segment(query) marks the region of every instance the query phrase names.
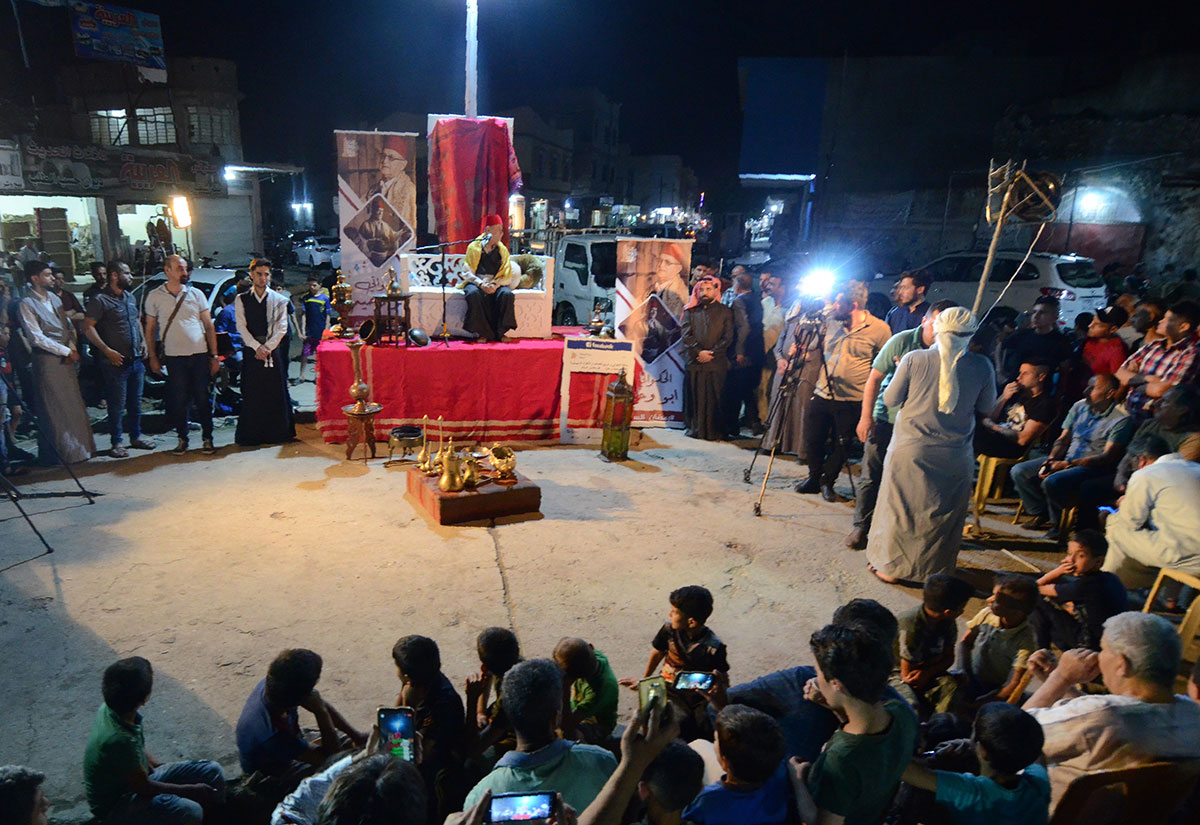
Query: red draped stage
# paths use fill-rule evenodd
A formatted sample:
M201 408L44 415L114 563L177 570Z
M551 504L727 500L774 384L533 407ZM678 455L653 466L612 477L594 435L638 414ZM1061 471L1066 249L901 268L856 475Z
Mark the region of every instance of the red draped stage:
M385 441L391 428L404 424L420 424L423 415L429 414L431 438L438 434L433 423L440 414L445 418L445 435L472 442L520 442L529 446L559 444L561 404L562 338L548 340L520 339L508 344L471 344L453 340L448 347L439 341L423 348L365 346L361 349L363 378L371 387L371 400L384 406L375 420L375 439ZM317 420L326 442L345 442L348 426L340 407L351 402L348 391L354 376L349 348L343 340L324 340L317 350ZM572 427L600 426L606 388L615 376L577 374L572 377L569 423Z

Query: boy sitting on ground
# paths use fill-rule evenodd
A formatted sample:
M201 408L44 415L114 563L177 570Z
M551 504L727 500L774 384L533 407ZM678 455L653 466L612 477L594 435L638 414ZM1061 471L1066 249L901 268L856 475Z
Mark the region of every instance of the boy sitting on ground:
M485 793L557 791L575 811L582 811L593 801L618 764L610 751L599 747L560 739L556 733L561 715L563 692L561 671L550 659L534 659L519 663L508 672L504 680L501 696L505 712L516 734L518 747L500 758L494 769L477 784L466 797L465 806L469 808L479 802Z
M1022 678L1029 657L1036 648L1033 629L1028 619L1038 602L1037 584L1030 578L1017 575L1000 575L986 604L968 623L968 628L960 643L960 659L965 669L962 686L967 700L977 705L996 700L1006 701Z
M700 825L742 825L747 822L762 825L787 822L789 814L789 786L785 762L785 746L783 734L778 723L765 713L742 705L727 705L718 715L716 720L715 755L725 775L707 787L683 810L682 818Z
M471 757L483 755L484 771L489 770L499 756L514 748L516 744L515 736L501 709L501 689L504 676L521 658L518 639L510 629L501 627L488 627L477 636L477 652L480 662L479 675L467 677L465 688L467 711L467 734L466 751ZM493 690L496 699L489 704L488 699Z
M606 656L581 638L563 638L553 651L553 659L562 671L564 680L564 708L562 731L564 738L602 745L609 739L616 725L619 695L619 685Z
M395 705L411 707L414 715L414 729L419 736L421 755L419 766L430 801L430 821L440 823L448 813L459 810L464 788L462 784L460 747L464 721L464 708L462 700L447 677L441 671L440 652L436 642L430 638L418 635L409 635L398 640L393 647L392 654L401 686Z
M278 654L269 666L267 676L256 685L244 705L236 727L236 741L242 770L248 775L258 772L260 777L274 777L273 789L258 787L259 794L273 798L276 803L303 778L350 744L360 748L369 738L350 725L332 705L324 700L316 689L323 665L321 657L309 649L287 649ZM320 737L309 742L299 727L298 707L314 714ZM341 741L338 731L345 734L349 741Z
M1048 649L1052 645L1063 651L1079 648L1098 650L1104 623L1109 617L1128 609L1128 596L1125 587L1116 575L1102 570L1108 546L1104 535L1097 530L1084 529L1073 532L1068 543L1066 556L1058 566L1038 579L1037 584L1042 597L1032 619L1038 649Z
M102 686L103 701L97 713L85 750L83 767L86 796L93 815L108 825L200 823L206 810L224 803L225 779L219 765L213 761L199 760L164 764L154 759L146 750L140 708L150 699L153 683L151 662L141 657L130 657L116 662L105 670Z
M1031 715L1009 704L996 702L981 707L975 719L972 738L959 749L949 742L939 749L937 759L945 751L970 749L977 757L980 769L977 775L936 770L913 763L904 772L903 781L915 787L935 793L935 803L946 810L953 825L1043 825L1047 822L1050 790L1046 768L1037 762L1044 740L1042 728ZM921 820L932 824L932 815Z
M879 822L894 796L901 775L911 759L918 735L918 720L903 701L883 699L892 662L891 652L873 635L862 627L829 625L813 634L809 643L816 660L816 687L822 702L847 722L834 734L813 764L789 759L793 789L800 819L809 825L838 821L847 825L874 825Z
M653 649L643 678L650 678L661 667L660 673L668 683L671 700L686 714L681 724L685 739L695 738L706 729L705 697L702 692L691 690L674 690L675 675L683 670L727 675L729 669L726 646L705 623L713 611L713 597L705 587L693 585L679 588L669 594L670 609L667 622L661 626L652 643ZM625 678L618 682L636 691L638 680Z
M956 619L961 616L973 591L969 583L939 572L929 577L923 585L922 603L900 614L897 618L899 627L895 655L899 668L898 677L891 680L893 686L922 716L945 709L958 685L949 672L955 661Z

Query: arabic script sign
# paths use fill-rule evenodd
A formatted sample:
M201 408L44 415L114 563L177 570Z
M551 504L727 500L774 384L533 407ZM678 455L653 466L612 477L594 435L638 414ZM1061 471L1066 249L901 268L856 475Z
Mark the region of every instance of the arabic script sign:
M164 200L173 195L197 195L223 197L227 194L222 167L205 159L183 154L116 147L112 148L66 144L47 145L28 138L23 144L22 174L27 191L90 196L107 195L143 200L148 196Z

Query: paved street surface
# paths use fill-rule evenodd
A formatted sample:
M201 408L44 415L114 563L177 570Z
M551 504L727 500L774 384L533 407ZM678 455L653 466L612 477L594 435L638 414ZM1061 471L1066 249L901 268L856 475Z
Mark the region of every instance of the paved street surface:
M100 696L101 670L119 656L143 655L155 665L155 691L145 710L148 749L161 759L213 757L237 775L234 726L246 696L279 650L293 646L313 647L326 660L320 692L359 725L368 726L376 708L392 702L399 687L389 649L399 636L418 632L438 640L446 673L457 686L478 667L473 642L481 628L500 624L516 629L526 657L547 656L561 635L582 635L608 654L618 675L641 676L672 588L697 582L713 590L716 606L710 624L727 644L735 683L786 666L811 662L806 642L837 605L855 596L874 597L896 611L915 604L914 591L884 586L867 573L863 556L841 545L850 525L850 506L790 492L799 470L793 460L777 461L761 519L751 514L756 489L741 482L750 454L734 445L696 442L675 431L652 431L626 464L605 464L588 448L522 450L517 468L542 485L543 518L493 527L442 528L431 523L406 496L404 468L342 461L342 446L324 444L311 424L300 427L301 440L286 446L245 450L232 446L233 424L218 430L219 455L172 457L163 437L159 452L85 464L84 484L103 494L92 507L72 498L27 500L37 524L58 552L45 557L28 527L6 502L0 519L0 647L4 652L4 699L0 706L0 763L24 763L45 771L56 820L85 820L81 755ZM70 480L42 472L22 487L28 493L71 489ZM623 697L623 713L634 709L633 693Z

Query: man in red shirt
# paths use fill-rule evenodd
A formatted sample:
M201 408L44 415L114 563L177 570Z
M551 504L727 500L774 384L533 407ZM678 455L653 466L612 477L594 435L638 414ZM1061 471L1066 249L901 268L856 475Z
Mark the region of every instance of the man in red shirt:
M1087 329L1087 337L1082 349L1082 356L1093 375L1108 374L1115 374L1124 363L1128 354L1125 344L1117 334L1117 330L1128 320L1128 313L1118 305L1097 310Z

